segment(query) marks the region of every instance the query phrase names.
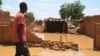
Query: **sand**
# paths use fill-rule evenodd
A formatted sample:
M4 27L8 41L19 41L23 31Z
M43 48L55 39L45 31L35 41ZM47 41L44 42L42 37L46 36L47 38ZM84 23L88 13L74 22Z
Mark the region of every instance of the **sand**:
M93 48L93 38L87 37L89 36L81 35L70 34L66 34L52 33L38 33L40 34L44 34L45 39L44 37L45 40L60 41L60 37L62 37L62 41L65 42L74 42L79 44L79 46L80 50L78 51L74 51L69 49L65 51L59 51L51 50L47 48L46 49L42 48L38 47L40 48L36 47L29 47L29 49L31 56L100 56L100 51L94 51ZM13 46L7 45L9 46L0 45L0 56L14 56L15 52L15 46Z

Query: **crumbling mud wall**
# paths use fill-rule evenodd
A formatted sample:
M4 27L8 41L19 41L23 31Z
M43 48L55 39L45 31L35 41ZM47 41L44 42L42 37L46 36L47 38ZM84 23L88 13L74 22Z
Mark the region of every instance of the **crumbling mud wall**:
M38 21L34 21L32 24L32 25L29 26L30 30L36 32L44 32L44 21L42 20L36 20Z
M0 42L2 43L6 42L7 44L9 42L10 44L13 40L12 41L13 34L13 30L12 26L13 24L12 23L14 22L10 22L6 25L4 25L0 26Z
M55 32L60 33L67 33L68 31L68 29L67 22L63 20L59 19L52 18L48 18L48 19L36 21L31 25L30 26L29 28L32 28L29 30L37 32L44 32L57 33Z
M40 38L35 35L33 35L35 34L29 31L30 30L25 31L27 32L27 42L30 43L42 43L43 42L42 38Z
M89 35L87 36L95 37L95 25L96 23L100 23L100 15L96 15L94 16L90 16L82 18L82 20L80 25L80 29L78 31L79 33Z
M12 42L12 37L11 39L12 34L11 36L12 32L11 30L13 29L10 27L11 26L10 17L10 13L8 11L4 11L0 10L0 42L8 42L6 43L11 42ZM9 25L10 26L8 26L8 25ZM10 41L9 42L9 40L10 40Z
M8 14L6 15L6 13L3 13L3 11L2 12L3 14L0 14L0 15L2 15L2 16L0 16L0 43L13 43L13 20L14 20L14 18L12 19L12 17ZM43 41L41 38L39 38L32 33L31 33L31 31L28 31L28 29L27 29L27 41L31 43L39 43ZM28 22L27 25L31 24L29 22L27 19L26 22ZM3 17L5 15L5 17ZM0 12L1 13L1 12ZM7 12L8 13L8 12Z
M13 21L9 22L9 25L7 26L0 26L0 42L3 43L13 43ZM26 33L27 37L27 41L30 43L40 43L44 41L42 39L37 37L37 36L34 35L34 33L31 33L30 30L29 32L27 28L27 35Z
M8 11L4 11L0 10L0 22L6 22L10 21L10 16L9 18L10 14Z

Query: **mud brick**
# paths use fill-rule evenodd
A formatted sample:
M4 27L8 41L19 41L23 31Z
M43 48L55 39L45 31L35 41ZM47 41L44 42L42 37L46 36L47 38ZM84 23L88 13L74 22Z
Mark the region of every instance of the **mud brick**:
M71 49L72 47L72 45L67 43L66 45L65 43L65 48L67 49Z
M56 45L52 46L52 49L55 50L61 50L61 48L60 48Z
M78 44L72 44L72 50L79 51Z
M33 47L41 47L41 44L33 44Z
M33 44L32 43L28 43L29 48L30 47L33 47Z
M67 50L66 49L64 46L62 49L61 47L62 51L63 51Z

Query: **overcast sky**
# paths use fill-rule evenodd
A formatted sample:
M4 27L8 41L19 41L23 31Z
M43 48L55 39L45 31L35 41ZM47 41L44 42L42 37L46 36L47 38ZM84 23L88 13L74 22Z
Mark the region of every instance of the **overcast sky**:
M2 9L2 10L6 11L10 11L11 16L15 16L16 14L19 10L19 3L23 1L27 3L28 5L28 11L29 11L33 12L35 17L37 20L40 19L48 18L49 17L60 18L59 12L60 8L61 5L65 3L71 3L75 1L76 0L3 0ZM86 6L83 12L84 12L86 16L90 15L88 16L96 15L100 15L100 0L79 0L82 2L80 3Z

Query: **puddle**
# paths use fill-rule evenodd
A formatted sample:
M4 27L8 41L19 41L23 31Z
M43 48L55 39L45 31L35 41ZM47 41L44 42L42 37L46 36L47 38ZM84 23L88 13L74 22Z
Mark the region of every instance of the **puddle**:
M34 33L34 34L43 40L44 40L45 35L42 33L43 34L39 33Z
M37 54L37 56L85 56L85 54L79 51L78 52L74 51L64 52L55 52L51 53L53 52L44 51L42 52Z

